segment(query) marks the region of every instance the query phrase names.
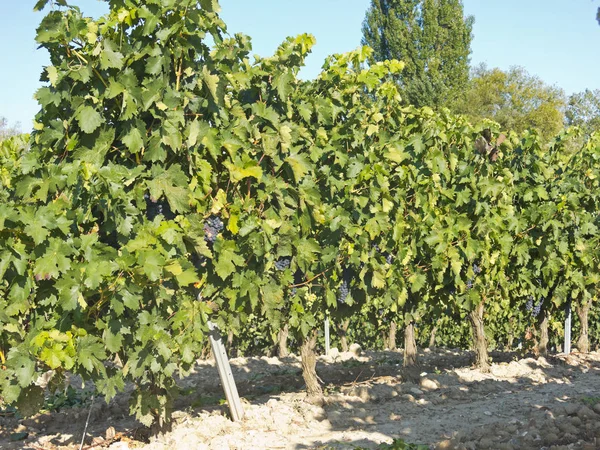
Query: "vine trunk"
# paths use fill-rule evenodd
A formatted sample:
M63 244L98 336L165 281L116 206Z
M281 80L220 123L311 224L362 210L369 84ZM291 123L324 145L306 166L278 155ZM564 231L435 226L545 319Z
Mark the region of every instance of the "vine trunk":
M416 365L417 359L417 347L415 337L414 326L414 322L410 322L405 326L404 333L404 354L403 363L404 367L411 367Z
M490 365L488 357L487 344L487 340L485 334L484 322L483 318L484 312L484 303L482 302L476 306L474 310L470 312L469 317L472 329L473 344L475 355L475 365L483 372L489 372L490 368Z
M321 402L323 398L323 393L319 378L316 371L316 354L315 350L317 341L317 331L313 330L309 335L303 338L300 350L301 356L301 360L302 374L306 385L307 393L307 397L310 402Z
M589 353L589 318L590 302L586 301L576 307L576 311L580 321L580 332L579 337L577 343L577 347L580 353Z

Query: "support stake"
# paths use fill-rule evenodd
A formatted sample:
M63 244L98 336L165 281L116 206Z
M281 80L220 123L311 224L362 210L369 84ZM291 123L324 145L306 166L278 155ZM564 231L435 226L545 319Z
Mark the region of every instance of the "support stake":
M568 355L571 351L571 328L572 322L571 305L571 301L569 300L566 305L566 314L564 330L565 337L564 338L564 353Z
M328 356L330 352L330 323L329 318L325 318L325 356Z
M244 412L233 376L223 341L217 326L213 323L208 321L209 334L209 338L213 354L214 355L220 378L230 409L232 420L235 422L242 420L244 416Z

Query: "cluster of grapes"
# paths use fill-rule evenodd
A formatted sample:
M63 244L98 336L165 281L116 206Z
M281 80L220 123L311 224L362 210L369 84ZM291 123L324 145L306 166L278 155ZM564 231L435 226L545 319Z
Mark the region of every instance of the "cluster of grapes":
M147 192L144 196L146 203L146 216L148 220L153 221L157 216L161 215L167 220L171 220L175 218L175 215L172 211L167 201L163 201L153 200Z
M347 296L348 296L349 292L349 286L348 281L344 279L339 289L337 300L339 304L345 304Z
M305 280L305 274L299 269L298 268L294 274L294 285L298 285L302 284ZM297 291L297 287L295 287L291 289L291 294L292 296L296 295Z
M475 275L475 276L479 275L482 271L481 267L476 263L478 262L474 262L472 266L473 271ZM470 279L469 281L468 279L466 286L467 286L467 290L469 290L473 288L474 279Z
M533 304L534 300L533 296L529 296L529 297L526 303L526 309L527 311L531 311L533 307Z
M193 252L191 256L191 263L198 269L202 269L206 264L206 259L203 255L199 255L195 252Z
M534 305L534 297L530 295L526 303L526 310L530 312L532 312L531 313L533 317L537 317L541 311L541 307L544 301L544 298L540 298L539 302L538 303Z
M342 273L342 283L339 288L337 300L339 304L346 304L346 299L349 293L349 289L351 278L351 274L349 270L345 268Z
M386 253L382 253L380 248L378 244L372 244L372 249L376 252L374 253L379 253L384 255L388 264L390 264L393 262L394 256L393 254L385 252Z
M285 270L289 267L291 262L291 258L289 257L284 257L282 258L281 258L275 262L275 266L276 270L281 271Z
M205 222L203 229L205 234L204 238L206 242L212 245L216 240L218 234L224 229L224 225L221 219L217 216L210 216Z

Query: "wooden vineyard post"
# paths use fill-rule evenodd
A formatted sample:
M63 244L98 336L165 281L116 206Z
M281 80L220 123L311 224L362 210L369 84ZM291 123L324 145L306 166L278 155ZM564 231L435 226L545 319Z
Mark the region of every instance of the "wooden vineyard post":
M208 322L210 344L214 355L220 378L230 409L232 419L234 422L242 420L244 416L244 412L233 376L223 341L217 326L213 322Z
M571 350L571 326L572 320L571 307L571 303L569 300L566 305L566 314L564 330L564 354L570 354Z
M325 318L325 356L328 356L330 352L330 323L329 318Z

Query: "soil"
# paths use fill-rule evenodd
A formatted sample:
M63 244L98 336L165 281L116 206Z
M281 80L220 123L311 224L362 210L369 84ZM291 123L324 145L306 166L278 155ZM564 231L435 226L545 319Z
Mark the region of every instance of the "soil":
M88 413L90 417L84 448L164 450L169 449L303 449L374 448L397 439L435 449L600 449L600 353L561 355L543 358L520 357L512 353L492 353L493 363L487 373L471 367L473 353L441 349L419 352L418 366L403 369L402 352L341 353L332 348L330 356L318 358L317 372L324 384L325 405L306 403L299 358L293 355L282 359L263 357L231 359L231 365L245 411L245 419L234 424L230 419L214 361L199 361L193 374L177 382L183 395L176 403L174 430L161 436L148 438L146 432L128 413L128 392L121 394L107 404L101 399L27 419L19 419L9 413L0 413L0 449L79 449Z

